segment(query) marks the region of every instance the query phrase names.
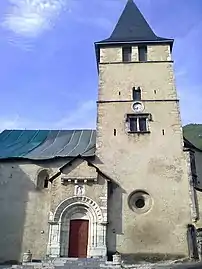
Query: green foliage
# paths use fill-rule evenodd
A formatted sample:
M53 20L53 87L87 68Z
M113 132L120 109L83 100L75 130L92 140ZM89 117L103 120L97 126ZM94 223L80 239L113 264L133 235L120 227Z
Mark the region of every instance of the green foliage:
M189 124L183 127L183 129L184 137L188 140L196 147L202 150L202 124Z

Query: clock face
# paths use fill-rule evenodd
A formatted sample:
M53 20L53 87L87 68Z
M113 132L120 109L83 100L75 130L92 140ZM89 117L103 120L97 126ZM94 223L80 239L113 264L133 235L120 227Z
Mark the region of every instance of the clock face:
M142 104L140 103L134 103L132 107L135 113L136 112L142 112L144 108Z

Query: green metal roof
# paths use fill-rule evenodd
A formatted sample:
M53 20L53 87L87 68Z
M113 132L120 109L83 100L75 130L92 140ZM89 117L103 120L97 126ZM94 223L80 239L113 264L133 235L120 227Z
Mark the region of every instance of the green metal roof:
M0 160L10 159L17 158L21 159L40 160L45 160L52 159L58 157L75 157L79 155L86 157L90 157L95 155L96 141L96 130L4 130L0 135ZM189 140L194 146L201 150L202 150L202 124L191 124L183 127L184 135L185 139Z
M37 160L42 160L51 159L57 157L75 157L79 155L87 157L94 156L95 152L95 144L96 134L95 130L4 130L0 135L0 159L22 158L26 159Z
M189 141L197 148L200 150L202 150L202 124L189 124L183 127L183 129L184 137Z

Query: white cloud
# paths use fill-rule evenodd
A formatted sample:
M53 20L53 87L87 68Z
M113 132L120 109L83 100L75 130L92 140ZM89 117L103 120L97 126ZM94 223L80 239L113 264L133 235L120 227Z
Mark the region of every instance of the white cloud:
M51 28L55 20L58 16L65 6L67 0L9 0L9 9L4 18L2 24L2 26L18 35L25 37L35 37L41 34L45 30L47 30Z
M57 121L53 122L44 122L38 121L28 118L22 118L18 115L14 115L9 117L0 117L0 131L7 129L94 129L96 126L96 102L93 100L89 100L77 106L77 108L69 112L67 112L67 116L63 117ZM182 121L183 125L193 122L196 123L201 123L202 105L202 97L200 94L201 89L200 85L191 89L192 93L190 95L190 89L183 88L179 91L181 112ZM194 108L192 107L194 104Z
M77 109L69 113L68 114L67 116L63 118L55 124L55 128L56 127L60 129L68 128L72 129L89 128L95 128L96 118L95 119L96 113L96 102L93 100L89 100L79 106L78 107Z
M183 69L178 68L180 69L176 69L175 74L175 76L177 79L183 77L187 75L187 70L182 68Z
M18 115L11 115L9 116L1 116L0 119L0 131L2 131L6 129L41 129L46 129L46 124L40 123L42 122L38 123L34 122L32 119L27 119L23 118Z
M5 129L13 129L18 128L19 120L19 116L17 115L10 117L0 117L0 131L4 130Z
M72 13L71 16L75 21L84 24L89 24L107 30L112 28L114 23L113 20L108 19L106 15L89 14L86 15L86 5L90 3L88 1L80 0L7 0L8 4L8 9L6 13L3 18L1 25L4 28L14 34L19 38L33 38L37 37L47 30L51 29L62 11L68 10L69 14ZM116 9L120 9L120 6L124 6L122 0L111 1L107 0L101 0L103 1L95 0L90 4L96 4L95 8L97 9L104 8L104 12L110 8ZM18 44L14 38L13 42L11 38L12 43Z
M90 129L95 128L96 120L96 102L93 100L89 100L78 106L77 109L67 113L67 115L55 122L43 122L35 120L28 118L22 118L18 115L0 117L0 131L2 131L6 129Z

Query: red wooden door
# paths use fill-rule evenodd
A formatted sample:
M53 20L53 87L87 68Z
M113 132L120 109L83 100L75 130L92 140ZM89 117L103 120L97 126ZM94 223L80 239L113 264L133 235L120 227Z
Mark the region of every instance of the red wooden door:
M89 224L88 220L82 220L78 219L80 220L71 220L70 223L69 245L69 257L76 257L83 258L87 257L87 253L88 237L88 228Z

